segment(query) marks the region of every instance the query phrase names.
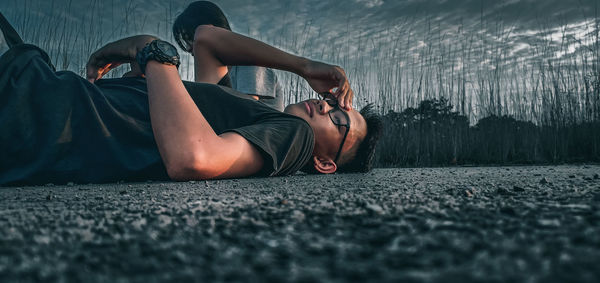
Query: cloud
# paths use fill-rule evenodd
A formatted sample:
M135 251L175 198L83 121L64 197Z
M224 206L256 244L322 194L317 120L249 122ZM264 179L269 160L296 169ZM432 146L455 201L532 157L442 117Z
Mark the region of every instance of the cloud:
M382 0L354 0L357 2L355 3L361 4L366 6L364 7L371 8L378 7L384 4L384 1Z

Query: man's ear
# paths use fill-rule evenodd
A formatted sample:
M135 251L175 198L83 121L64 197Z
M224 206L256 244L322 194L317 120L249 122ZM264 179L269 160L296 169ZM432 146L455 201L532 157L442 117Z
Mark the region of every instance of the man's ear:
M336 172L337 168L337 166L333 160L329 158L325 157L313 156L313 158L314 168L321 173L326 174L330 174Z

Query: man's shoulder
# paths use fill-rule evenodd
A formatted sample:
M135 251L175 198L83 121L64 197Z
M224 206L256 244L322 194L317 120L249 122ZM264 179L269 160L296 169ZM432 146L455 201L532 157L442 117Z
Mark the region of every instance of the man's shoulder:
M304 120L298 117L284 113L278 112L267 118L255 124L232 130L245 138L262 152L265 162L265 166L263 173L270 176L279 175L286 175L297 171L310 159L314 146L314 133L312 127Z

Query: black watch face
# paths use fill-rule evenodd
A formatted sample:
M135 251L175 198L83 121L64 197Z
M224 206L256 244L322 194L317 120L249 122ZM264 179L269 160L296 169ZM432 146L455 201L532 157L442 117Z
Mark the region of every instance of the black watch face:
M158 49L164 53L166 55L170 57L174 57L178 55L177 50L170 44L164 41L158 41L157 44Z

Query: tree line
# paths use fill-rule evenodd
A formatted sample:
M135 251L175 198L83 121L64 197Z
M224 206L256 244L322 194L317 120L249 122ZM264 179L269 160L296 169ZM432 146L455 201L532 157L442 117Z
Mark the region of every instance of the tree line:
M600 161L600 121L574 123L556 123L539 126L529 121L521 121L506 115L502 116L490 115L479 120L471 126L468 117L452 110L453 106L445 98L424 100L415 108L410 107L399 113L392 111L383 116L384 126L384 135L379 143L376 155L376 166L382 167L468 165L531 164L550 164Z

